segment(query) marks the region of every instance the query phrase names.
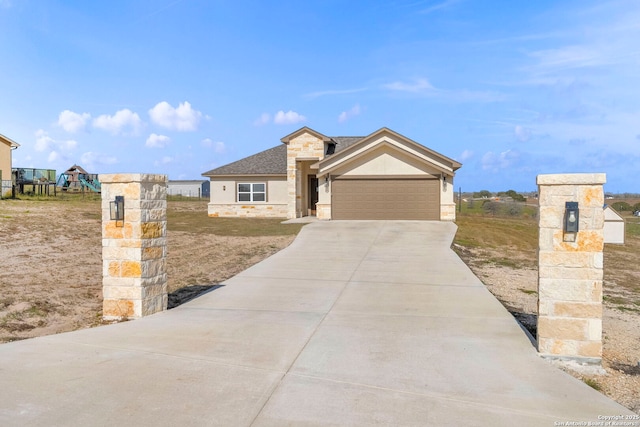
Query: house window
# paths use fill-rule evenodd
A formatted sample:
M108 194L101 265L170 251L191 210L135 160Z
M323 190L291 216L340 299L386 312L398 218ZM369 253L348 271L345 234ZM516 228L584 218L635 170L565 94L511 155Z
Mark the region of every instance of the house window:
M238 183L238 202L262 202L266 201L266 183Z

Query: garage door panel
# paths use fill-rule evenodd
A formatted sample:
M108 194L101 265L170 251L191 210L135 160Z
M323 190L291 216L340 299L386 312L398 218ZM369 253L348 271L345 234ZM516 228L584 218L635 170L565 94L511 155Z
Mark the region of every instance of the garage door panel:
M440 220L439 180L411 179L339 179L332 182L332 219L407 219Z

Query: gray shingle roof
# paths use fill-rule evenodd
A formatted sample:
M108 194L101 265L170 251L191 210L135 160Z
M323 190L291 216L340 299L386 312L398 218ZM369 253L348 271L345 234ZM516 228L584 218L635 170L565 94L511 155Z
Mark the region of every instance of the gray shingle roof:
M287 161L287 145L281 143L280 145L228 164L203 173L202 176L223 175L286 175ZM361 140L364 137L330 137L336 144L335 153L339 152Z
M228 164L214 169L201 174L205 176L216 175L261 175L286 174L287 160L287 146L281 143L280 145Z

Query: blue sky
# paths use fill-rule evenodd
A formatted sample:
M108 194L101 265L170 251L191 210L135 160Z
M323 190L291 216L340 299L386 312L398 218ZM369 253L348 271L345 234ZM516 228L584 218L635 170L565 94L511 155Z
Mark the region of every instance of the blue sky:
M454 185L465 191L536 190L536 175L543 173L606 172L608 192L640 192L637 176L640 169L640 2L636 0L520 1L437 0L357 1L316 1L116 0L106 1L0 0L0 132L22 145L14 154L14 167L55 168L59 173L76 163L93 173L135 172L168 174L170 179L200 179L203 172L279 144L280 138L305 125L329 136L360 136L385 126L462 163Z

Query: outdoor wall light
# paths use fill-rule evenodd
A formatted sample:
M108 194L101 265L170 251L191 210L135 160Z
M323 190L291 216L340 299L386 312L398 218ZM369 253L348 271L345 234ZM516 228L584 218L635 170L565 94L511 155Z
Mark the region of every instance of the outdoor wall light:
M326 175L325 178L325 184L328 184L329 182L329 175Z
M124 196L116 196L114 201L110 201L110 219L117 221L124 221Z
M579 230L579 213L578 202L566 202L565 204L564 233L577 233Z

